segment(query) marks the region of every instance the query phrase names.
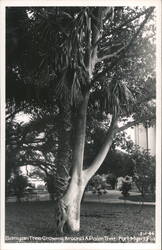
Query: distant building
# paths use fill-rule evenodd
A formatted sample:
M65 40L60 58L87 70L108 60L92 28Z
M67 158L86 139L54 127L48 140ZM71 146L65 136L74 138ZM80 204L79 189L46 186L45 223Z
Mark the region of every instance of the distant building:
M145 149L149 151L153 157L156 153L156 128L155 126L147 128L145 127L141 124L139 124L132 128L129 128L127 131L127 135L129 135L135 144L136 144L142 148L140 149Z
M34 177L36 178L32 177L28 177L28 181L36 188L34 189L38 189L41 185L42 189L46 190L45 182L39 178L37 177L38 178Z
M135 143L140 146L140 147L144 149L149 150L149 152L153 155L157 154L156 153L156 126L147 128L145 127L141 124L140 124L136 126L135 125L134 131L135 129Z

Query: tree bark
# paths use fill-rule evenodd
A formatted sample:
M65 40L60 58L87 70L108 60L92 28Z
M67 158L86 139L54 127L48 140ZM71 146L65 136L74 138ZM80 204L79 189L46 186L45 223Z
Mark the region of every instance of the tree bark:
M86 93L83 99L78 108L74 126L76 127L75 131L73 149L72 170L71 179L70 183L66 192L64 196L59 200L57 204L56 211L57 229L59 233L63 233L67 228L69 232L70 231L80 231L80 207L81 201L85 186L83 175L83 166L84 148L85 144L86 126L87 109L89 96L89 93Z
M65 98L63 98L60 102L59 109L60 107L60 117L58 127L58 147L57 160L56 179L55 188L56 186L56 195L58 199L63 196L67 188L69 180L69 174L71 163L70 165L71 149L70 141L71 137L71 109L69 100Z
M66 190L68 190L70 175L70 169L71 165L70 161L71 153L71 146L70 142L71 136L71 109L69 100L62 98L64 99L61 101L59 106L60 110L60 122L58 128L58 147L57 160L56 179L54 185L55 183L56 204L55 212L57 227L57 231L62 234L65 228L65 223L67 226L67 203L66 205L63 199L63 198L66 193Z
M74 124L73 124L75 128L74 137L73 150L72 169L72 176L76 174L77 171L78 176L81 175L81 174L83 167L84 148L85 144L86 128L87 110L89 96L89 92L87 92L83 98L83 99L78 108L75 120L74 119Z
M57 218L57 228L59 232L59 233L63 233L66 230L68 230L68 232L73 231L71 232L76 232L80 230L80 206L82 197L85 187L85 185L83 185L83 181L82 180L82 184L78 183L78 176L76 173L71 180L71 182L66 194L65 194L63 198L59 201L57 209L58 209Z

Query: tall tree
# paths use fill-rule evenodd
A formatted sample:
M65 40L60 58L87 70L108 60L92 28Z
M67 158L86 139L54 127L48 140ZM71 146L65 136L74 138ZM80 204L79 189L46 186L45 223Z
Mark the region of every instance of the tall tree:
M153 8L105 7L81 7L77 8L67 7L57 8L26 8L25 12L26 18L24 19L27 27L27 38L30 39L30 47L24 43L22 50L25 60L21 57L13 63L14 67L10 62L11 56L8 60L10 67L10 76L14 75L19 83L20 92L22 91L24 95L20 95L21 99L33 103L37 100L39 104L46 103L51 104L54 97L58 99L61 103L60 108L61 113L67 115L62 117L62 128L59 143L60 150L58 174L61 178L65 180L70 169L70 181L58 199L57 214L57 225L60 232L64 231L66 225L68 230L79 231L80 227L80 205L83 193L88 182L102 164L108 152L117 133L125 129L138 123L142 120L142 116L132 122L128 122L119 128L118 121L131 115L135 118L138 117L134 115L140 112L143 103L147 110L148 102L153 96L143 102L141 95L138 91L141 83L143 90L147 89L148 85L154 82L153 69L142 71L138 78L134 70L135 66L139 69L138 64L146 66L145 60L141 62L144 57L138 52L144 47L144 41L150 34L153 35L153 31L147 32L148 27L148 20L153 16ZM100 112L104 112L109 115L108 129L105 137L105 141L89 166L83 166L87 119L87 112L96 106ZM72 132L72 161L70 166L68 164L69 160L70 142L69 132ZM148 56L154 55L149 48ZM29 95L24 94L24 89L28 91ZM144 55L147 53L145 47ZM34 56L34 61L30 59ZM148 75L148 71L152 72ZM11 97L12 93L9 91Z

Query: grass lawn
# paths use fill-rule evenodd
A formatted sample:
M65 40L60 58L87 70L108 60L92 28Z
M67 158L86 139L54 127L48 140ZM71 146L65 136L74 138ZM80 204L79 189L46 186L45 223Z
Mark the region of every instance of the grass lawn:
M131 195L125 198L121 196L121 197L118 198L121 200L125 200L139 202L155 202L155 195L150 195L152 194L146 195L145 194L145 198L144 196L143 198L141 194L137 195Z
M43 201L39 202L24 202L20 204L16 203L6 203L6 242L72 242L139 242L155 242L155 207L151 206L128 204L110 204L87 202L83 202L81 209L81 229L79 233L71 234L60 237L57 234L55 228L54 203L50 201Z

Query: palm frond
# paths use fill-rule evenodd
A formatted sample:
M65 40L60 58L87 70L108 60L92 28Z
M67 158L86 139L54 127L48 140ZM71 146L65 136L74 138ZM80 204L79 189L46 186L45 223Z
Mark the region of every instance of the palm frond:
M91 96L90 101L93 106L97 101L99 107L103 113L104 110L106 113L117 114L126 113L124 114L129 114L133 108L134 98L129 88L126 83L120 80L116 81L112 80L113 81L107 82L106 83L104 87L99 89L94 92L92 92Z

